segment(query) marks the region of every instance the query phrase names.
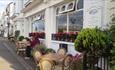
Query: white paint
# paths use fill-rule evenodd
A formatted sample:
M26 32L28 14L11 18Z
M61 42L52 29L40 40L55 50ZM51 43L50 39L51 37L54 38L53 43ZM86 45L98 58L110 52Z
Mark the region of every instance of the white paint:
M103 9L102 10L103 6L102 8L103 2L99 0L91 0L93 1L89 0L84 0L84 21L83 28L89 28L90 27L91 28L96 26L101 27L102 20L103 18L102 19L103 14L102 16L103 11L102 13ZM96 12L95 13L91 13L91 11L93 11L96 10Z
M23 0L16 0L15 3L16 3L15 6L15 13L20 13L23 8Z

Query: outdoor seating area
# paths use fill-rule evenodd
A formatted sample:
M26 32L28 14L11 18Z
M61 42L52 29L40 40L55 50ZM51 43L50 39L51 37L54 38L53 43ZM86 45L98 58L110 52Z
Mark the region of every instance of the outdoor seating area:
M75 43L75 50L80 52L75 54L74 55L69 53L65 47L64 49L64 45L59 45L61 46L57 51L54 49L46 47L46 45L40 42L38 44L34 45L34 47L31 51L31 56L33 60L34 58L33 63L34 61L36 65L36 69L39 70L110 70L110 58L111 60L110 56L111 54L110 52L111 48L107 46L112 46L107 44L109 44L109 40L106 41L102 39L101 38L105 38L106 36L103 37L104 33L100 31L96 31L96 29L86 29L82 31L81 31L77 37L74 43ZM30 42L27 41L25 37L21 36L20 36L18 40L16 40L16 44L17 54L20 55L24 55L21 57L26 57L26 52L27 52L26 50L27 46L31 46ZM83 33L91 34L90 33L90 31L95 33L97 33L97 35L90 35L90 38L95 36L95 38L97 38L98 34L99 34L100 37L100 41L101 40L103 40L103 42L106 42L106 46L104 45L101 46L101 50L100 47L100 45L91 42L94 40L95 42L97 39L92 39L93 40L88 42L88 43L84 43L83 45L85 44L85 46L84 46L80 45L82 44L82 40L80 40L85 38L81 38L83 37L88 36ZM89 44L92 44L91 43L96 45L93 46L96 48L91 47ZM85 39L87 38L88 41L90 39L87 37ZM38 36L37 38L36 36L37 40L39 40ZM101 36L100 34L101 32L102 34ZM99 47L96 47L94 46L98 46ZM101 42L100 43L101 45Z
M72 67L70 66L72 66L74 61L73 62L73 58L72 54L67 54L67 51L63 48L61 48L56 51L52 50L54 49L48 48L44 45L42 44L37 44L33 50L31 51L32 59L34 59L33 62L35 62L36 66L36 69L39 70L74 70L70 68ZM17 55L24 57L26 57L26 47L31 44L29 44L23 39L21 40L17 40L15 41L16 47L16 51Z
M31 56L36 65L36 70L110 70L111 51L110 51L112 47L111 41L110 39L106 39L108 38L107 35L104 34L104 32L96 30L97 29L84 29L78 34L76 39L75 40L74 44L75 48L75 50L80 52L80 54L74 54L76 55L70 54L69 54L67 50L63 47L61 47L65 45L60 44L62 45L56 52L55 50L51 48L47 48L43 43L39 42L39 44L34 45L34 49L33 47L31 51ZM19 36L19 38L15 40L14 40L15 45L16 43L16 51L17 55L24 57L26 57L26 50L28 46L31 46L31 43L26 39L30 39L23 36ZM11 37L10 41L12 42L14 42L11 40L15 38ZM98 42L101 44L97 44L96 43ZM40 38L36 37L38 41L38 39ZM100 37L100 39L98 39L96 38ZM102 41L100 43L99 40L100 40ZM92 33L93 31L94 33L93 35ZM92 44L93 46L93 47L91 46ZM97 35L94 34L96 34L97 32ZM86 43L83 42L85 41ZM96 42L91 42L94 41ZM104 44L101 43L106 43ZM88 43L87 41L88 39ZM87 35L88 34L90 35Z

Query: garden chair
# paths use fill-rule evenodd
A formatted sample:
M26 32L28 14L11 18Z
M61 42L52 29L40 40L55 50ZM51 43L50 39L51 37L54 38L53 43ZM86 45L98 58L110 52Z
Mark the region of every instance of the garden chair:
M63 48L59 48L61 49L58 49L57 53L61 55L66 55L67 51Z
M62 70L72 70L73 58L74 57L70 54L66 56L63 61L62 66Z
M17 51L17 54L23 53L21 54L25 55L26 49L27 46L22 42L18 42L17 45L16 49L17 49L16 53Z
M39 68L39 64L38 66L40 59L40 58L42 55L40 51L34 51L33 57L36 64L37 69Z
M55 70L55 62L53 60L47 59L41 59L39 63L40 69L41 70Z

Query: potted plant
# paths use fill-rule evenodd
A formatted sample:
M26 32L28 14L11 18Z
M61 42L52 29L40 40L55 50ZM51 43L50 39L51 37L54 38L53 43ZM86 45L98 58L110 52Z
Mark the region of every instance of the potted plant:
M15 32L15 38L17 39L20 34L20 32L21 31L17 30Z
M88 63L92 65L91 68L95 68L94 67L94 64L97 62L99 57L103 55L103 53L104 53L112 47L110 47L111 41L108 35L106 34L102 31L96 28L85 28L87 29L82 29L81 32L80 31L75 41L75 48L77 51L84 52L87 58L88 59L86 59ZM93 70L95 69L91 69Z
M55 50L51 48L47 48L46 51L47 54L51 53L55 53Z
M43 44L37 44L34 49L33 52L35 51L39 51L43 54L47 53L46 52L46 46Z
M24 38L24 36L19 36L18 39L18 41L22 41Z

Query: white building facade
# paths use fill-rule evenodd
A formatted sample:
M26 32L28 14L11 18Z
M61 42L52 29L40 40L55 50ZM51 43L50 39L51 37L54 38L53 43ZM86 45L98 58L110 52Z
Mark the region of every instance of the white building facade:
M20 9L18 8L17 10L21 11L21 16L22 22L16 23L18 30L22 31L21 32L21 35L27 36L28 38L29 33L34 32L45 32L45 39L41 39L46 45L47 47L55 49L56 51L60 48L60 44L66 44L66 45L68 52L73 54L77 52L74 49L74 43L71 42L57 41L52 40L52 35L53 33L62 32L74 32L79 31L83 28L89 28L96 27L96 26L101 28L103 29L108 27L107 25L109 24L111 20L111 16L114 15L115 11L114 12L115 7L115 5L114 7L115 2L110 0L19 0L22 2L17 2L21 5ZM18 13L20 13L19 11ZM18 19L17 21L19 21Z

